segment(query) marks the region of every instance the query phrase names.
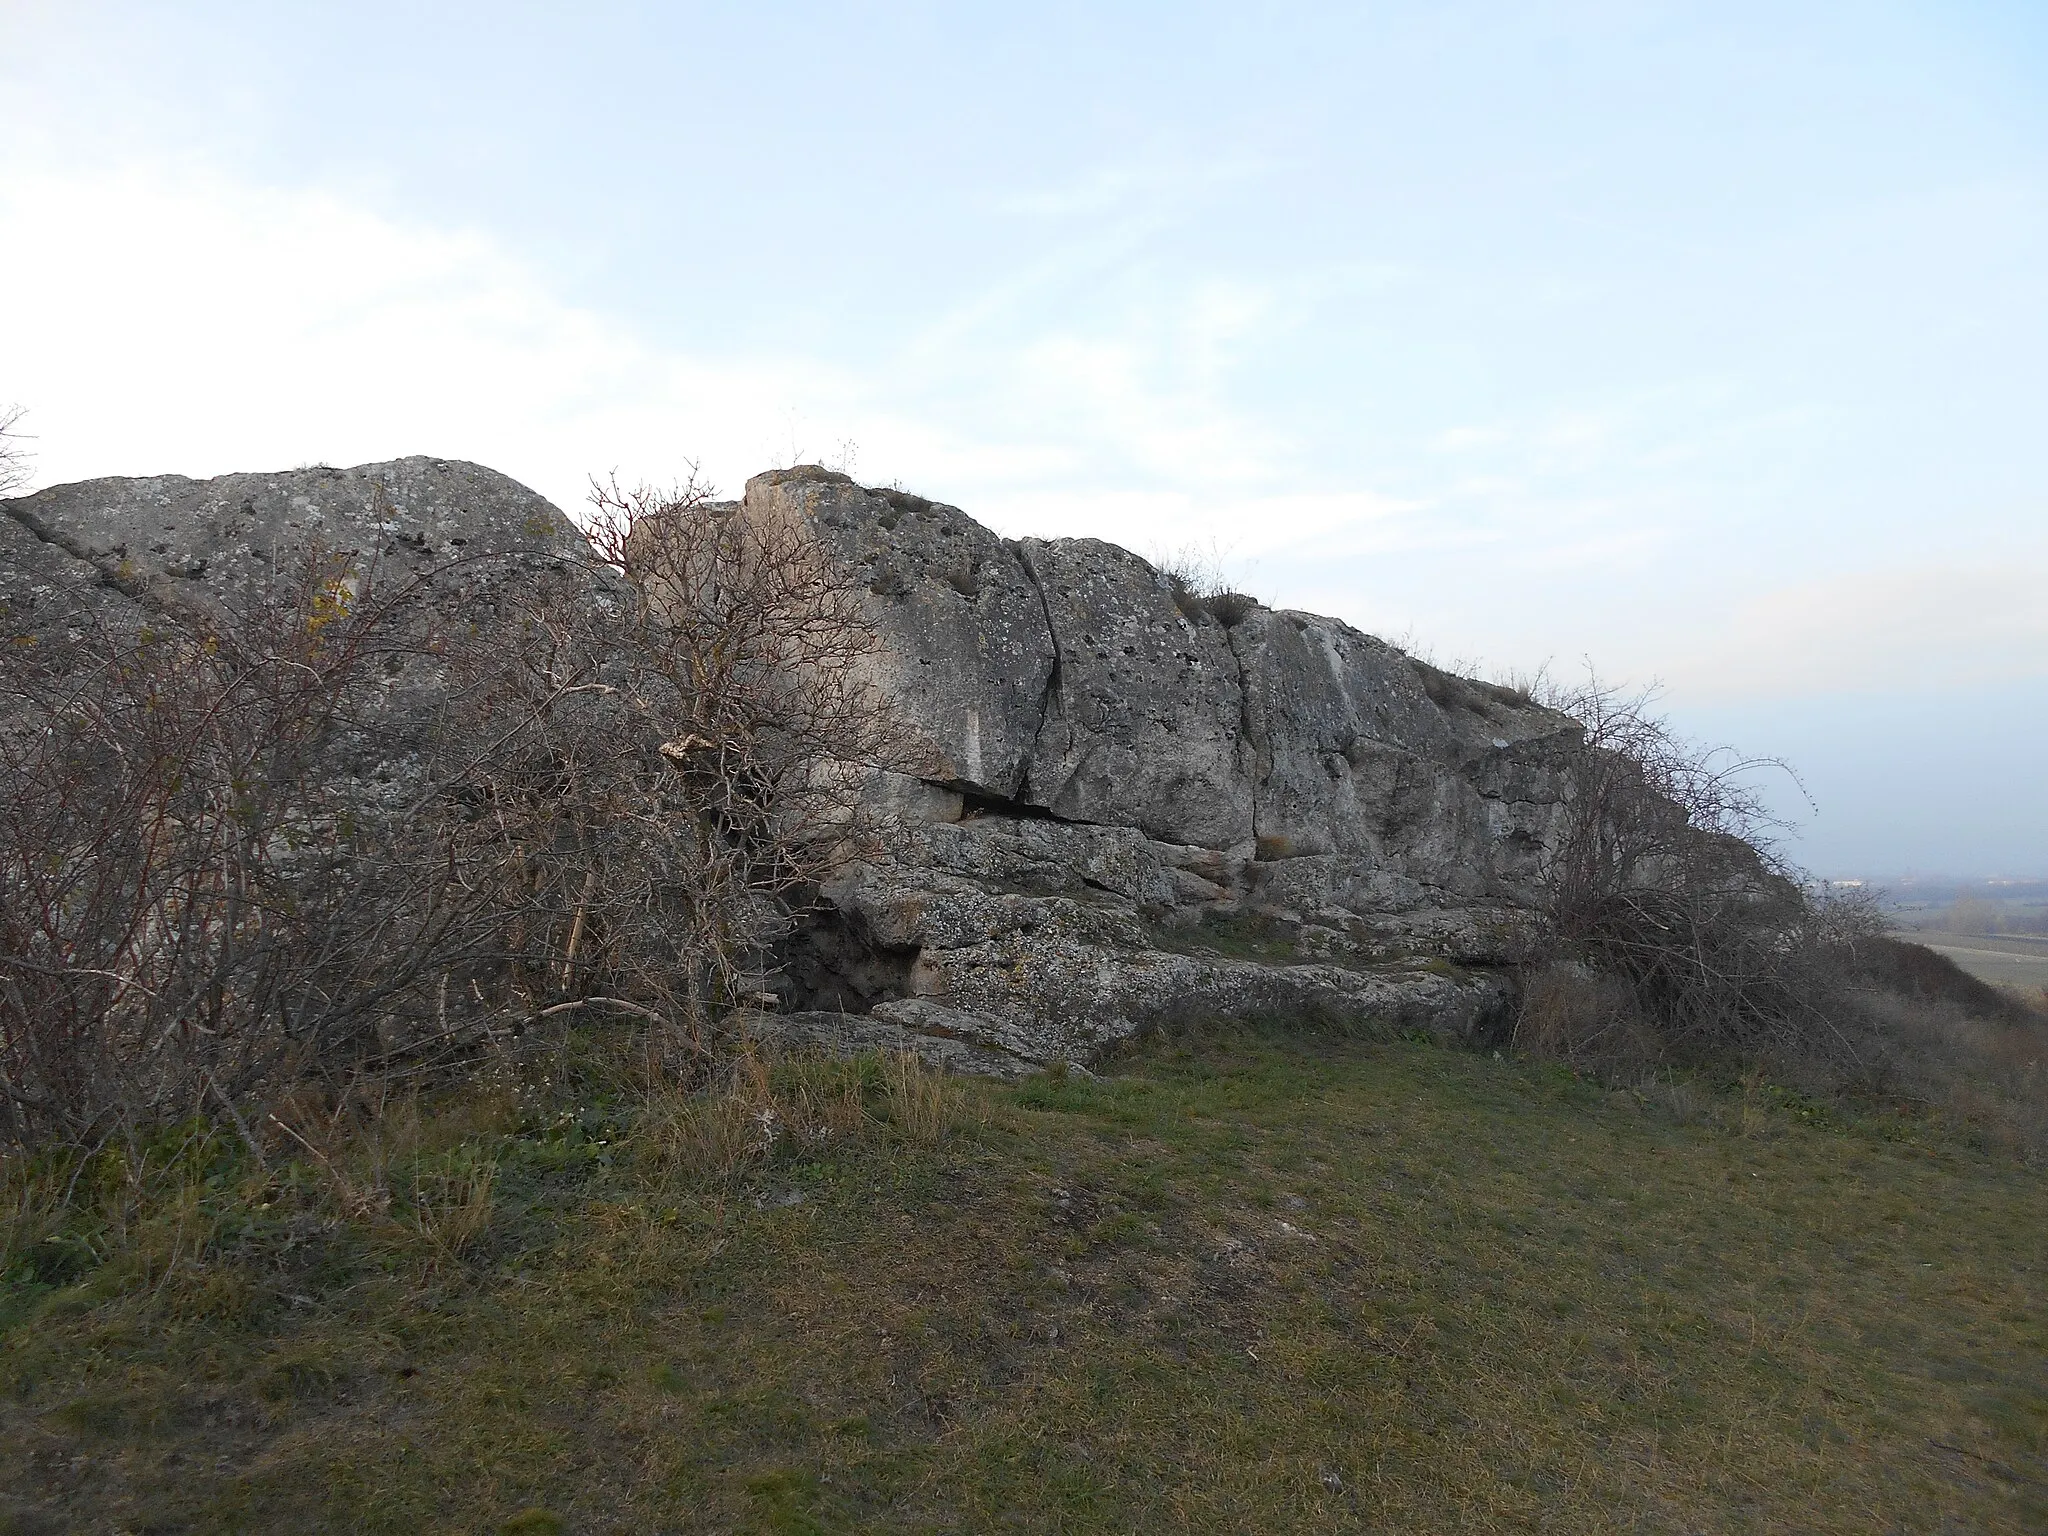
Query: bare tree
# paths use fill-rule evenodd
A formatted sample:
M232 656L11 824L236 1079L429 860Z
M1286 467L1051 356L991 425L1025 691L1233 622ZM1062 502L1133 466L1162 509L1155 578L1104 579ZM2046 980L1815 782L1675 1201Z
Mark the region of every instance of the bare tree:
M693 871L680 930L664 935L678 1004L694 1023L737 1001L762 1000L772 950L826 872L869 844L875 833L865 789L876 771L913 771L917 766L909 735L861 665L877 645L856 582L827 558L801 526L751 517L692 481L673 491L593 486L593 543L623 575L635 606L626 617L623 676L636 710L660 724L658 752L667 772L663 787Z
M16 656L0 685L0 1136L19 1141L57 1136L87 1144L136 1124L217 1107L338 1060L372 1055L397 1021L431 1008L430 980L473 979L487 961L494 895L459 877L465 858L438 817L389 812L360 771L365 760L401 758L383 696L386 682L424 644L410 590L374 597L349 563L315 550L299 570L226 614L159 615L120 629L81 614L82 641L47 659Z

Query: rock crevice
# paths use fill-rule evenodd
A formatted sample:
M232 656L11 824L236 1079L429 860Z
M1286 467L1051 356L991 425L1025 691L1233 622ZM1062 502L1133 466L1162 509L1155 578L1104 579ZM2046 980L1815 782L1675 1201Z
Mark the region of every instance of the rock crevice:
M1037 598L1044 622L1046 639L1051 652L1051 663L1040 698L1039 717L1024 765L1021 787L1028 788L1033 764L1037 761L1046 732L1060 705L1062 662L1059 639L1041 581L1030 560L1028 550L1017 541L1005 541L1005 547L1016 561Z

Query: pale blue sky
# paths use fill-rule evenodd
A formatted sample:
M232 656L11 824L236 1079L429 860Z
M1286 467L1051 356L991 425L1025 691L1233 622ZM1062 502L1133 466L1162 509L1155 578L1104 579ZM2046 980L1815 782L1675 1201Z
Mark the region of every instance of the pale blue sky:
M954 501L1008 533L1097 534L1150 550L1211 545L1251 590L1502 672L1591 657L1613 676L1663 679L1680 723L1800 761L1821 807L1794 852L1824 874L1936 868L2048 875L2048 6L1725 4L823 6L0 4L0 396L31 407L43 483L101 473L217 471L428 452L486 460L572 506L589 470L664 477L695 458L724 486L798 453Z

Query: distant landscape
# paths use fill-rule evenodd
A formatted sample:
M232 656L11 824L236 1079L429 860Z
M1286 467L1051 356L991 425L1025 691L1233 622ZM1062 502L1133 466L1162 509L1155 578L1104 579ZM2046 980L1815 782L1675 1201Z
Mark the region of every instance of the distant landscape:
M1905 874L1894 878L1835 882L1838 887L1870 890L1897 930L1944 956L1980 980L2033 995L2048 989L2048 879Z

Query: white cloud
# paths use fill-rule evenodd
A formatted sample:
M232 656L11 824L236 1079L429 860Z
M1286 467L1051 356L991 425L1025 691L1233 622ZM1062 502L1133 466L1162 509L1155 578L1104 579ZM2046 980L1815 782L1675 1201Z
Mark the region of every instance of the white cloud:
M665 479L696 458L722 487L794 456L831 460L853 445L859 471L877 481L901 477L964 501L1011 491L1010 506L1034 532L1097 532L1100 486L1137 483L1207 503L1190 488L1270 483L1277 439L1218 404L1225 349L1257 325L1265 299L1256 289L1213 284L1159 303L1137 325L1047 333L1030 327L1045 284L1074 276L1054 262L852 368L808 355L691 355L646 344L617 319L561 302L542 277L484 235L403 225L328 191L263 189L191 169L56 170L17 166L0 171L0 283L15 300L0 366L0 397L22 399L39 440L38 483L123 473L209 474L306 462L359 462L421 452L486 461L574 509L592 471Z
M0 284L13 297L0 390L31 407L42 483L109 473L178 472L200 475L310 461L354 462L422 452L487 461L574 507L592 470L665 477L699 454L725 482L772 461L793 412L834 423L838 436L916 436L873 412L856 381L810 358L695 359L648 348L611 320L557 301L534 274L482 236L405 227L323 192L269 192L202 175L136 169L88 176L11 171L0 178Z

